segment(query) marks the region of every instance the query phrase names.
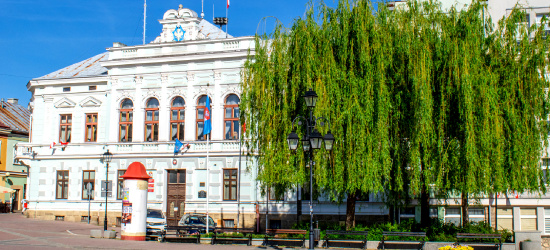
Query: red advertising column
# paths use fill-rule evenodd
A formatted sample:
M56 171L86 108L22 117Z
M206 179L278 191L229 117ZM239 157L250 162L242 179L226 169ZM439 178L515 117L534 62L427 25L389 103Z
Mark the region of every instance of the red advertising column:
M122 216L121 239L124 240L145 241L146 235L147 200L148 184L149 175L147 173L144 165L139 162L134 162L129 165L127 170L123 176L120 177L124 179L123 199Z

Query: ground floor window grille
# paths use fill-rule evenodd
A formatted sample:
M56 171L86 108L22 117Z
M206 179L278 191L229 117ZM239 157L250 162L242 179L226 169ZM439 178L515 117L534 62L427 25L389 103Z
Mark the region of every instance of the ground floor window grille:
M64 221L64 216L55 216L55 220L58 221Z
M537 230L537 219L536 208L521 208L520 211L520 220L521 230Z
M228 228L233 228L235 226L234 221L233 219L224 219L223 222L223 227Z
M501 208L497 209L497 218L498 228L499 230L506 229L512 231L514 226L513 223L513 215L512 208L500 209Z
M81 216L81 222L88 222L88 216Z

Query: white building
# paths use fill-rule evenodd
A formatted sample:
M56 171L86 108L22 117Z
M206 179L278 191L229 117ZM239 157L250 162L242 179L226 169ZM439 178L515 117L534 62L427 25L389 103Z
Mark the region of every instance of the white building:
M269 206L271 227L288 227L300 220L302 211L305 220L309 219L308 201L302 203L299 192L292 192L277 201L265 201L256 182L256 168L252 158L240 157L239 86L241 69L249 54L254 55L254 37L232 37L204 19L199 18L195 12L181 7L177 10L168 10L160 22L163 26L162 32L151 44L132 46L116 43L104 53L30 81L27 87L33 93L31 142L18 146L18 157L29 166L29 217L52 220L85 221L88 217L88 198L85 187L88 182L95 186L91 199L91 220L102 225L105 208L105 198L101 196L101 183L106 177L106 164L101 161L101 155L108 150L114 155L109 167L108 180L114 180L112 197L108 197L108 225L118 224L121 216L121 176L129 164L137 161L143 163L152 178L152 189L148 194L148 207L165 210L169 224L174 224L186 212L205 212L208 206L211 216L223 226L241 226L265 228L265 215ZM333 221L345 220L345 203L341 205L321 201L314 206L315 212L333 216ZM381 203L358 202L357 215L379 218L387 213ZM212 128L211 143L206 142L202 133L206 95L212 99ZM176 138L191 146L174 155L174 142Z

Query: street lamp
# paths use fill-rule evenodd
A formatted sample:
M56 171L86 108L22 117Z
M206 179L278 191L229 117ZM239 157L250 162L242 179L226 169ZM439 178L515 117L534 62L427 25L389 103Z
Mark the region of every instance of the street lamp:
M330 131L330 123L329 126L329 132L323 136L321 134L317 129L317 125L324 126L323 120L328 123L328 121L325 117L314 117L312 109L315 107L318 95L311 88L304 94L305 103L309 110L309 117L297 116L292 123L293 131L289 134L287 138L289 149L292 151L296 151L298 147L299 138L294 127L295 120L300 119L305 121L305 132L302 140L302 148L305 153L308 153L310 170L310 226L309 245L309 249L314 249L313 220L313 209L312 205L313 195L313 168L314 164L313 159L313 151L321 148L323 140L324 141L326 150L331 151L332 150L335 138ZM299 121L297 125L302 125Z
M104 231L107 231L107 205L109 188L108 181L108 173L109 163L111 162L113 154L108 151L110 150L108 150L103 154L102 155L102 159L105 164L106 162L106 173L105 192L105 208L104 227Z

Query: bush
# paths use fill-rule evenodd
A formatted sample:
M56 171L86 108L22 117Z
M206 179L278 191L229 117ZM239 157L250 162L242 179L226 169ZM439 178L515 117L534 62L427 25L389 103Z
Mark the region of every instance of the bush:
M400 224L388 222L375 224L367 226L359 224L352 228L351 231L368 231L368 240L377 241L382 240L382 231L407 232L426 232L427 237L426 241L435 241L456 242L456 233L462 233L498 234L502 235L503 242L511 242L512 232L505 230L496 231L485 222L471 222L463 226L457 226L451 223L445 223L438 219L433 219L429 228L422 228L420 224L411 219L400 223ZM342 226L336 223L326 224L326 228L322 228L321 233L321 238L324 239L326 234L326 230L345 230L345 226ZM414 237L405 237L393 236L386 239L389 240L416 241L421 239ZM361 236L330 235L330 239L362 239ZM301 223L293 225L292 229L300 229L309 230L309 223ZM473 239L470 241L479 241L479 239Z

